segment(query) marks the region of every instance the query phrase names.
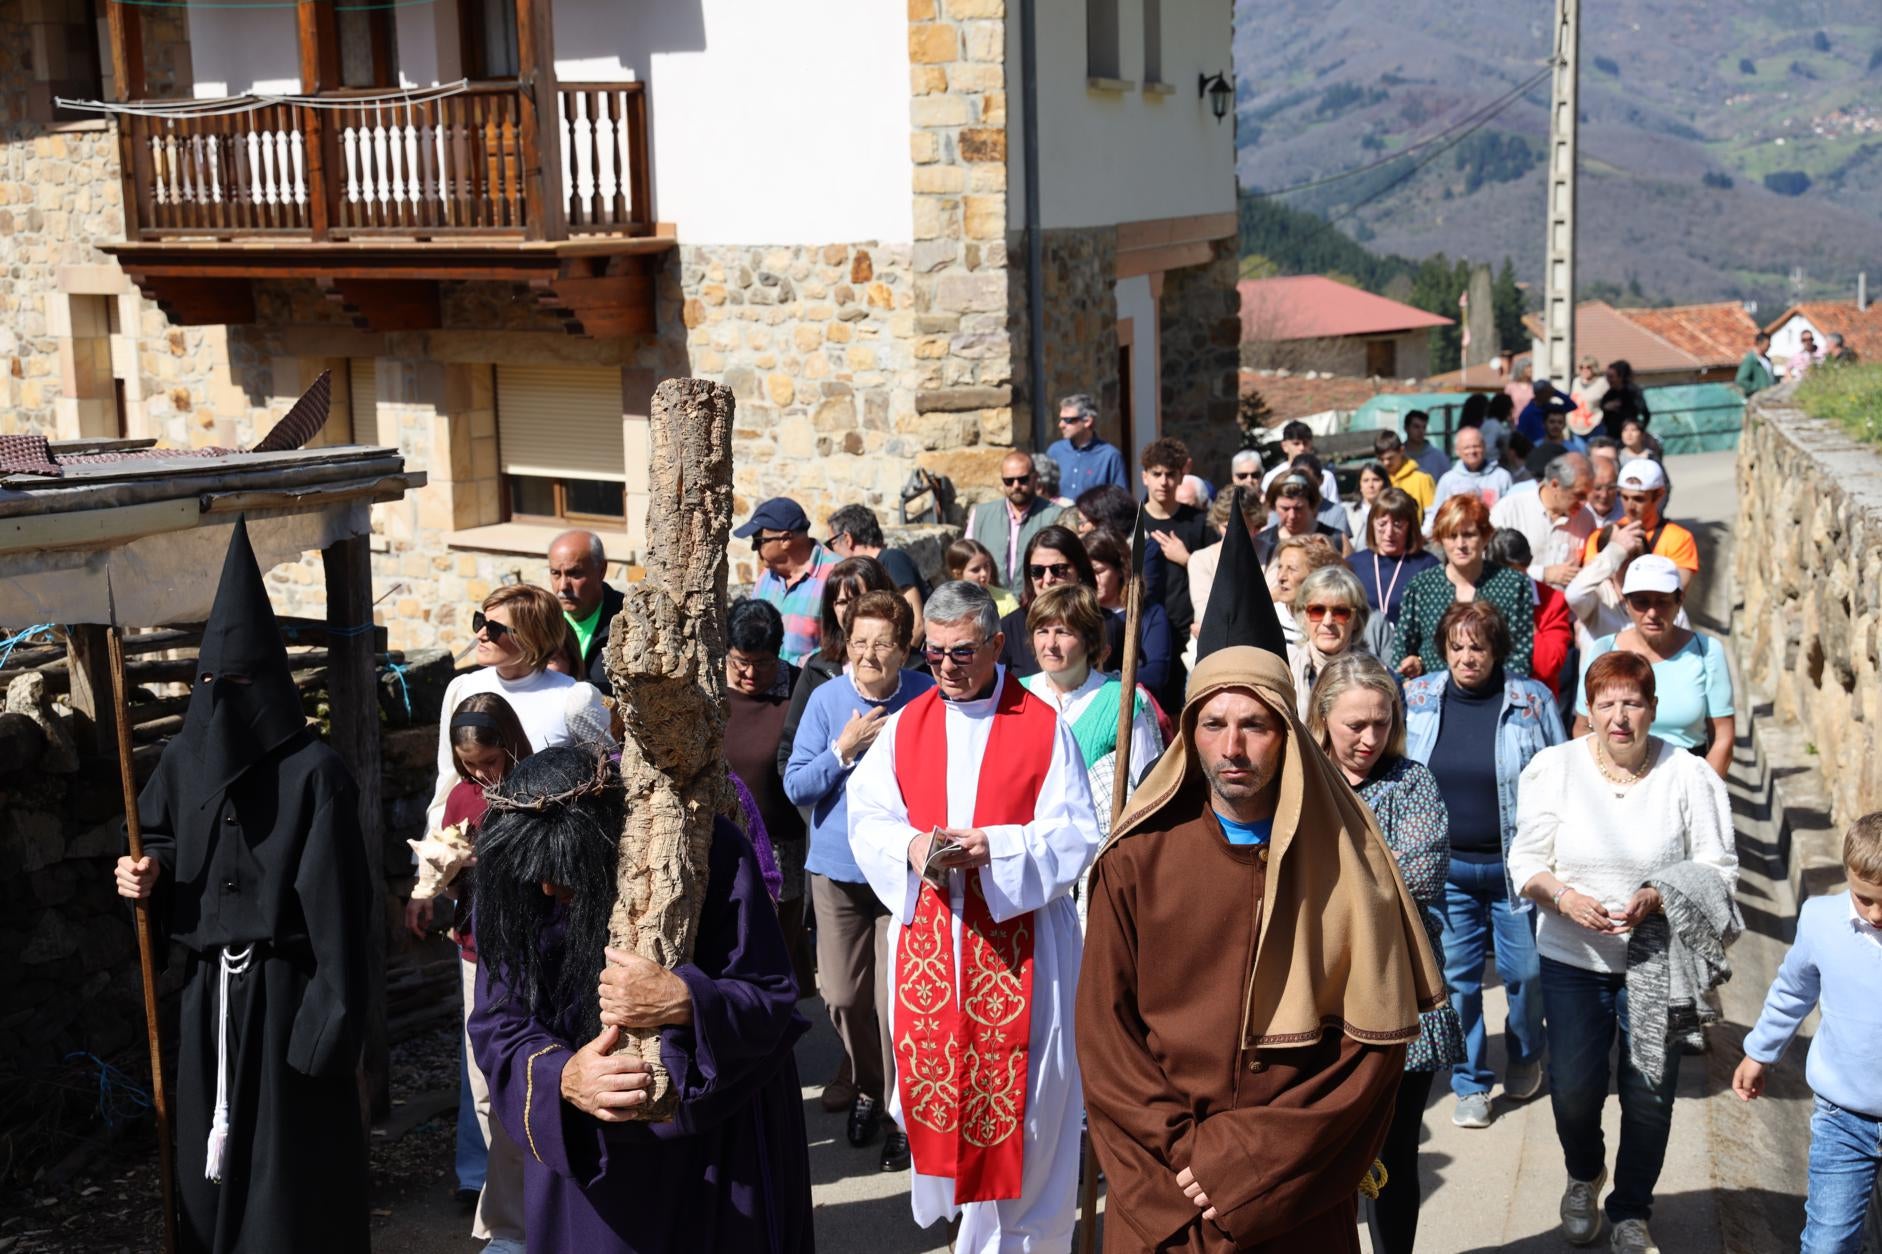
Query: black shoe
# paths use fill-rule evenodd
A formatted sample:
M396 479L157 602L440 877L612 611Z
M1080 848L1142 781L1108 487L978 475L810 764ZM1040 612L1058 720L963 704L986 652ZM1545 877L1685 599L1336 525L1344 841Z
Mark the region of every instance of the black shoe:
M879 1169L884 1172L900 1172L909 1169L911 1159L907 1137L899 1130L891 1130L886 1134Z
M879 1102L866 1097L858 1097L851 1107L847 1127L847 1139L852 1146L861 1148L868 1145L875 1139L881 1120L881 1112Z
M454 1191L454 1199L459 1209L464 1213L468 1214L474 1212L480 1199L480 1190L464 1187L460 1187Z

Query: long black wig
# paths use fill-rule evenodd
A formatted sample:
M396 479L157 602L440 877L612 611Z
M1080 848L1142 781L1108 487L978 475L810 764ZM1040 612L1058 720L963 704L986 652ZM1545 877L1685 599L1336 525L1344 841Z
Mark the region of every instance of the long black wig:
M486 791L489 806L478 839L477 894L474 928L480 962L488 963L506 998L519 998L533 1016L557 1030L575 1030L584 1043L600 1033L597 991L617 888L618 847L624 820L624 795L616 766L587 746L556 746L522 759L499 786Z

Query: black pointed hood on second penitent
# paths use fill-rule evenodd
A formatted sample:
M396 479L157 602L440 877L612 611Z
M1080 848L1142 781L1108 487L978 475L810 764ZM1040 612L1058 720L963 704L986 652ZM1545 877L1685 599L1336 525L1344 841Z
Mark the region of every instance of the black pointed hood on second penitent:
M1266 650L1286 661L1288 657L1286 640L1243 513L1243 490L1238 487L1197 641L1198 661L1220 649L1236 646L1250 646Z
M205 797L214 797L260 760L303 731L306 723L289 662L243 518L237 518L211 613L206 625L197 672L183 729L172 745L195 756Z

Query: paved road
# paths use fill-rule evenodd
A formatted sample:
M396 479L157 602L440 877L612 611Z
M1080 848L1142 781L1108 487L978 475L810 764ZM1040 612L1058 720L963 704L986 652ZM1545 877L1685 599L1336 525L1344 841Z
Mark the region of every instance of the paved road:
M1772 1076L1769 1098L1748 1106L1731 1097L1728 1080L1786 943L1792 907L1761 804L1748 742L1742 727L1732 792L1745 871L1739 895L1749 929L1732 954L1737 974L1721 999L1728 1021L1712 1031L1710 1055L1685 1059L1653 1228L1666 1254L1762 1254L1793 1246L1800 1228L1809 1097L1802 1080L1800 1048ZM1428 1106L1420 1164L1425 1200L1419 1250L1434 1254L1501 1250L1530 1254L1569 1249L1557 1234L1557 1206L1565 1175L1546 1094L1521 1105L1498 1100L1497 1121L1488 1130L1462 1130L1450 1124L1451 1095L1440 1081ZM820 1250L842 1254L926 1254L946 1250L945 1231L916 1229L908 1212L904 1177L877 1172L877 1148L854 1150L844 1141L842 1116L824 1114L815 1102L820 1086L836 1069L837 1044L817 1001L803 1003L815 1026L799 1047ZM1729 620L1729 523L1733 513L1732 454L1669 459L1678 517L1697 531L1710 578L1695 587L1692 609L1702 625L1722 628ZM459 1227L455 1216L423 1205L401 1216L375 1245L398 1254L454 1254L475 1249L475 1242L445 1234ZM1505 1003L1492 968L1485 1009L1492 1027L1502 1024ZM1611 1099L1606 1120L1610 1151L1618 1135L1618 1106ZM1492 1038L1492 1064L1502 1068L1501 1033Z

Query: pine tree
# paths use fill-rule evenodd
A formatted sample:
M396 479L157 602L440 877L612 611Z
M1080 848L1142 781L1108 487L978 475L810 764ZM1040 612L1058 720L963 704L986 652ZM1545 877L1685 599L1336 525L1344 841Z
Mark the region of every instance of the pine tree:
M1252 388L1242 393L1238 403L1237 422L1241 432L1241 447L1246 449L1256 447L1256 432L1271 426L1273 419L1272 410L1258 391Z

